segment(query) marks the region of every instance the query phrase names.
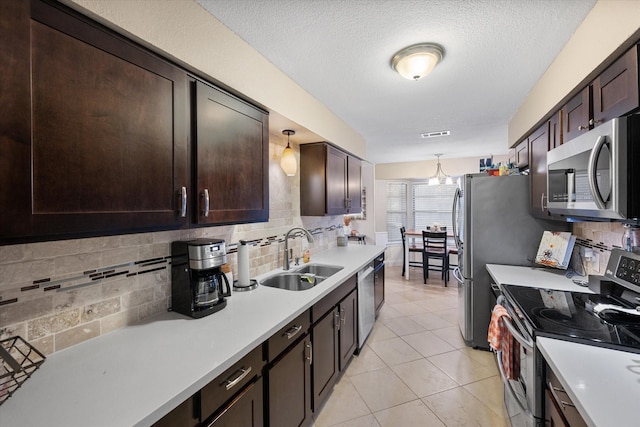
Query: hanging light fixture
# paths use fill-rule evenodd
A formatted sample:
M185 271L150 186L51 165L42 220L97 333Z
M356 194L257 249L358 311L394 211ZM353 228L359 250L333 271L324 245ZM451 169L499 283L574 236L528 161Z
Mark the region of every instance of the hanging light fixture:
M403 77L410 80L418 80L424 77L431 72L436 65L444 58L444 51L441 46L431 43L420 43L405 48L396 53L391 60L391 67Z
M280 164L283 170L287 176L295 176L297 171L297 163L294 151L290 146L290 136L295 134L294 130L285 129L281 132L287 136L287 146L283 151Z
M449 185L453 184L452 178L448 175L445 174L442 170L441 164L439 159L442 154L436 154L437 160L437 170L435 175L428 179L428 185L438 185L443 184Z

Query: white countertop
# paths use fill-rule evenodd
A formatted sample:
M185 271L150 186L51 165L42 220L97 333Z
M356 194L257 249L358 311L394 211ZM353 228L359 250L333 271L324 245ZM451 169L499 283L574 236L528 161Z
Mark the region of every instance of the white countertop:
M291 291L261 286L252 291L233 293L224 309L201 319L192 319L176 313L167 312L135 325L123 328L50 355L40 369L10 398L0 406L0 427L23 427L48 425L69 427L78 426L147 426L156 421L208 383L302 312L310 307L384 251L386 247L369 245L350 245L312 254L311 263L338 265L345 268L308 291ZM274 274L277 270L260 277Z
M533 287L553 290L570 291L588 293L593 293L589 288L577 285L571 279L566 277L566 271L562 270L552 270L548 268L538 268L519 266L491 264L487 264L486 267L489 273L496 283L502 285L506 284ZM583 279L587 279L576 276L576 278Z
M544 337L538 337L535 342L547 362L551 367L587 424L593 427L636 426L640 424L640 408L637 403L640 392L640 354L615 350Z

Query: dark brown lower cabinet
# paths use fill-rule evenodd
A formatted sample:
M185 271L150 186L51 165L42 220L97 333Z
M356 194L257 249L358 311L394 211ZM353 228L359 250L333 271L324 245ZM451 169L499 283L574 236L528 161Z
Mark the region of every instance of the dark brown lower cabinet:
M315 354L312 366L313 396L313 408L316 412L331 390L337 379L340 371L339 362L339 338L340 316L339 308L335 307L313 326L312 331L312 341Z
M262 427L264 423L263 396L263 385L262 378L258 378L256 381L250 384L236 397L215 416L203 423L204 426L211 427Z
M549 427L586 427L587 425L570 398L557 378L551 367L547 364L545 367L546 371L545 398L545 425Z
M267 405L266 418L268 427L299 427L309 425L312 421L311 398L311 364L313 356L310 336L307 335L273 362L267 369L265 378L267 382L265 389Z
M357 291L354 289L343 299L314 324L312 330L312 340L314 352L312 367L313 401L313 408L314 412L318 411L322 404L327 398L340 374L344 369L356 350L358 340L357 333Z

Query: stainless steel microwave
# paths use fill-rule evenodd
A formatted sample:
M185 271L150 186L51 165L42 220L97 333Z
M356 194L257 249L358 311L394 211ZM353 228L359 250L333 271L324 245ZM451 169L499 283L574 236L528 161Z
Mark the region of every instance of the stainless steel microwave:
M640 116L634 115L611 120L552 150L547 153L547 200L549 213L571 217L618 220L640 219Z

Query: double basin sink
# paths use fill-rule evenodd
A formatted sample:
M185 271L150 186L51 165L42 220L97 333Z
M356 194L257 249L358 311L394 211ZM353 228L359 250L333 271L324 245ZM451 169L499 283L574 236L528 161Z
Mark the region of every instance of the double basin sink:
M316 285L344 268L343 267L330 265L316 264L308 264L296 269L284 272L271 276L260 281L260 285L294 291L300 291L310 289Z

